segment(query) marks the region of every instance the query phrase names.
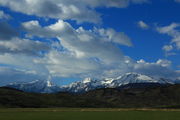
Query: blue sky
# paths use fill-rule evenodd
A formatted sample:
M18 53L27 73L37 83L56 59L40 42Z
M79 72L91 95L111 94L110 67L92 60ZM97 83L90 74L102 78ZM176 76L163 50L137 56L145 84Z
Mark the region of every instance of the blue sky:
M0 0L0 25L2 26L0 32L0 75L1 79L0 85L4 85L13 82L27 82L32 81L35 79L47 79L50 75L55 83L61 84L65 84L88 77L98 78L111 77L116 77L127 72L135 72L148 75L154 77L165 77L171 79L180 79L180 70L180 57L179 53L180 47L180 0L134 0L94 0L90 1L80 0L67 0L66 2L62 0L45 0L41 1L35 0Z

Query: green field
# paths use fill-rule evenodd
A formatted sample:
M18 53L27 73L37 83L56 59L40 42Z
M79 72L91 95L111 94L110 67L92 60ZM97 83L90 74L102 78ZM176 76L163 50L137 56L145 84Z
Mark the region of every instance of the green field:
M180 111L176 110L143 110L123 109L1 109L0 112L0 120L180 120Z

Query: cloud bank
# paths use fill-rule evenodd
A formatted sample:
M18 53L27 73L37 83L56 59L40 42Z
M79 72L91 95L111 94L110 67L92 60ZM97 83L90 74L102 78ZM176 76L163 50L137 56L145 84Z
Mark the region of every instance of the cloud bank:
M67 19L75 20L79 23L84 22L101 23L101 19L100 14L95 11L95 8L100 7L111 7L124 8L129 6L129 4L139 4L148 2L148 0L0 0L0 5L7 7L8 7L14 11L21 12L25 14L31 15L35 15L40 17L57 18L55 19L69 20Z

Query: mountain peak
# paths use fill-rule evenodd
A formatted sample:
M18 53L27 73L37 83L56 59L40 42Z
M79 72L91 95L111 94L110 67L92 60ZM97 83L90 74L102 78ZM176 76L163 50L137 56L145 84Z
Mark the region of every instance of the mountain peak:
M84 83L88 83L92 81L92 78L85 78L82 82Z
M123 76L133 77L141 80L149 80L149 81L153 80L153 78L146 75L144 75L137 73L127 73Z
M49 79L47 82L46 80L47 87L52 87L53 85L51 81Z

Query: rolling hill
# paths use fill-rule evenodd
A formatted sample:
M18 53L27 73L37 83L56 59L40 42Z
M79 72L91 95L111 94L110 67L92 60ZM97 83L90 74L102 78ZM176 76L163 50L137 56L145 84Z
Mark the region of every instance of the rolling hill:
M5 87L1 87L0 90L0 107L5 107L5 108L9 107L36 108L41 108L62 107L76 107L101 108L180 108L180 85L167 85L163 86L159 86L136 88L116 89L118 88L103 88L89 91L89 92L78 94L69 93L65 92L53 93L54 94L30 93L24 92L19 90Z

